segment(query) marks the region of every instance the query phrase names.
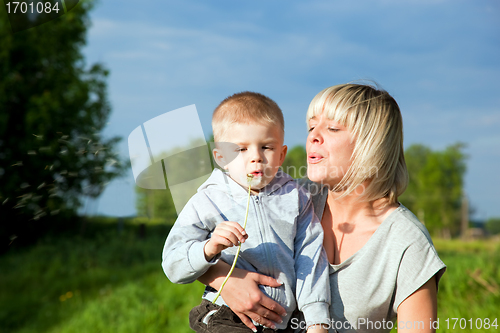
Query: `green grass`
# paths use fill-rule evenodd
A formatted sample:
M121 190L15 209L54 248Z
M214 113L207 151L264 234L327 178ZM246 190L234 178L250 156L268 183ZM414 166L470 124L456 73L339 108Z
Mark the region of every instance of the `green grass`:
M475 322L478 318L483 319L488 318L492 320L498 318L496 323L500 326L500 243L484 241L464 242L457 240L436 240L435 244L441 258L447 266L447 271L443 276L439 286L438 299L438 315L441 327L446 328L446 321L449 317L450 329L442 329L440 332L491 332L498 331L498 329L481 330L475 329ZM458 323L453 331L452 326L455 321L451 318L459 318L472 319L472 330L470 329L471 323L467 322L468 329L459 329Z
M175 285L169 282L161 268L161 251L170 226L158 223L147 226L145 239L139 237L139 226L130 220L126 222L121 233L117 230L117 220L100 218L87 223L84 237L77 236L77 231L45 237L33 246L22 248L14 247L0 258L0 332L64 332L119 332L190 332L188 325L188 310L199 303L203 288L200 283L188 285ZM436 239L435 243L442 260L449 266L441 281L438 295L440 326L439 332L493 332L499 330L492 328L488 330L464 329L446 329L446 318L472 318L474 323L477 318L498 318L500 306L500 244L486 241L476 242L447 241Z
M148 225L145 239L138 238L138 225L126 223L122 233L118 234L116 220L109 220L98 223L87 223L85 237L64 235L57 237L49 235L32 247L21 249L14 248L0 258L0 332L181 332L190 332L187 319L188 310L201 301L203 286L199 283L188 285L175 285L169 282L161 268L161 252L169 228L165 225Z

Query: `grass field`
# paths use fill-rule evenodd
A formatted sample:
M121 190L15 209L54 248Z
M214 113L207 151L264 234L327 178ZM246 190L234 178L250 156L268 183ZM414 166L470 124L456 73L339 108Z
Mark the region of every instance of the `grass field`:
M137 225L126 223L120 233L115 219L97 219L88 223L84 236L75 236L70 233L56 236L46 236L34 246L23 248L14 247L0 258L0 332L79 332L190 332L187 317L190 308L198 303L204 287L199 283L188 285L174 285L165 277L160 265L162 247L169 229L167 225L151 225L147 227L145 238L140 238ZM448 269L441 282L438 296L440 324L439 332L497 332L498 328L475 329L479 317L482 321L500 317L500 244L486 241L465 243L458 241L435 240L435 244ZM467 328L461 330L459 321L452 330L454 322L453 318L465 318ZM448 317L450 329L446 329Z

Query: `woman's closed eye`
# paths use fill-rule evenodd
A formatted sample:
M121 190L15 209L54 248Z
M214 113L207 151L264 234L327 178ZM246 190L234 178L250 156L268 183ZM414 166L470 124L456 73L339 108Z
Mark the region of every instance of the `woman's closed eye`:
M337 132L341 129L333 127L328 127L328 129L327 127L328 131L333 132ZM316 127L310 127L308 130L308 132L312 132L315 128Z

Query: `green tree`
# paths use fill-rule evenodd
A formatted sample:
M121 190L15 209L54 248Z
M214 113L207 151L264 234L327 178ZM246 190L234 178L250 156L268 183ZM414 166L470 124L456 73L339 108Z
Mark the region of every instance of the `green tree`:
M500 219L499 217L495 217L493 218L489 218L486 222L486 230L493 235L500 234Z
M405 193L401 196L400 201L413 211L424 222L431 233L440 233L445 236L456 234L459 230L463 188L463 178L466 168L465 160L467 156L463 153L464 145L460 143L449 146L442 151L434 151L422 145L412 145L405 152L405 157L409 173L410 183Z
M284 162L282 166L283 171L289 174L293 178L297 179L299 178L303 178L307 176L307 155L305 147L301 145L297 145L288 151Z
M184 146L180 146L169 149L167 152L162 152L156 160L160 160L165 171L166 180L160 180L165 182L167 189L147 189L136 186L136 207L140 222L142 224L153 219L157 220L160 219L169 223L173 223L177 217L177 213L172 196L171 190L169 186L181 185L175 187L176 203L182 202L186 203L196 191L201 182L198 177L208 177L212 170L215 163L211 158L211 152L208 147L214 146L209 142L207 146L205 140L200 138L190 142ZM198 184L188 184L186 183L198 179ZM209 139L213 140L213 136Z
M81 50L85 44L87 28L90 24L88 14L94 2L82 1L74 9L59 18L34 28L12 34L4 7L0 6L0 204L0 227L1 245L8 243L16 235L28 238L28 231L33 230L37 233L41 222L64 216L70 223L81 203L82 196L96 197L100 194L108 181L119 174L123 168L114 151L118 138L103 139L100 134L106 123L111 110L106 93L106 78L108 71L100 64L86 65Z
M173 223L177 217L177 215L171 194L169 189L163 190L154 190L144 189L136 186L136 208L138 216L147 218L148 220L159 219L169 223Z

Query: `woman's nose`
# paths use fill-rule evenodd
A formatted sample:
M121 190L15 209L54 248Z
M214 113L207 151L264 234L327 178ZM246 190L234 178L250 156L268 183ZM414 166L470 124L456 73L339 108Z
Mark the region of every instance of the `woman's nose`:
M309 132L308 139L309 142L312 143L322 144L323 142L323 138L322 134L319 129L318 127L319 126L315 127Z

